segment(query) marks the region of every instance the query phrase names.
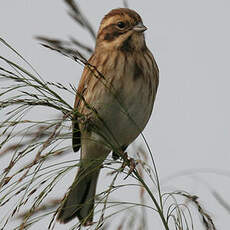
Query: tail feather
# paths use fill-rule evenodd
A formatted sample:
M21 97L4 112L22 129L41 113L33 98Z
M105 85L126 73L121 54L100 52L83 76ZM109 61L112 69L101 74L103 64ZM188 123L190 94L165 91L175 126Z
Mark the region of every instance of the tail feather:
M95 198L96 188L97 181L100 169L97 168L93 170L88 168L80 167L80 168L74 181L66 197L65 197L63 205L62 205L58 214L57 220L62 223L66 223L70 221L77 216L82 223L85 224L92 222L93 218L94 198Z

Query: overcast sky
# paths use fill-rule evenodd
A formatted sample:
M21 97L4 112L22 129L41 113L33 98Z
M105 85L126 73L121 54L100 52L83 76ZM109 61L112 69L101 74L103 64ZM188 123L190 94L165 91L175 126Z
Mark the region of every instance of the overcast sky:
M201 202L211 215L219 230L229 229L230 214L225 211L215 200L210 193L210 188L215 189L230 205L230 178L219 173L226 171L230 172L229 166L230 162L230 105L229 101L230 97L230 31L229 27L230 19L230 2L226 0L158 0L150 1L130 0L129 6L141 15L145 24L148 28L146 35L147 45L153 53L160 68L160 85L153 114L144 132L146 138L153 152L163 187L173 189L184 189L199 196ZM67 85L68 83L77 84L81 75L82 67L76 63L58 54L41 47L33 36L42 35L66 39L71 36L94 46L93 42L85 31L76 25L67 14L67 6L60 0L41 0L37 1L23 0L18 1L6 0L0 0L0 36L6 40L30 61L46 81L57 81ZM82 10L87 15L94 28L98 28L100 21L105 14L113 8L122 7L122 1L92 0L78 0ZM159 225L159 221L157 216L150 226ZM1 55L8 55L7 51L0 46ZM71 183L74 176L74 172L63 192ZM180 172L185 176L170 177ZM62 224L55 229L66 229ZM69 103L73 103L74 98L68 98ZM42 229L39 225L31 229ZM192 170L193 176L188 173Z

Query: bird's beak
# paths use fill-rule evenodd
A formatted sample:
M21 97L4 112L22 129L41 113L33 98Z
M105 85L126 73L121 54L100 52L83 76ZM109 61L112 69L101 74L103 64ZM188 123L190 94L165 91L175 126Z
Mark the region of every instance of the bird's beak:
M133 27L133 30L137 32L143 32L148 29L147 28L147 27L142 24L144 23L140 22L138 24Z

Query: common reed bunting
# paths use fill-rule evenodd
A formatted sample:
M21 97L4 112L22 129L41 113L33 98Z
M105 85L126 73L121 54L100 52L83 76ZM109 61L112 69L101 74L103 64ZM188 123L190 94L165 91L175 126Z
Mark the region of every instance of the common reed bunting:
M76 153L81 147L81 152L80 167L73 183L60 206L57 219L62 223L67 223L77 216L83 225L87 225L93 221L94 205L94 201L96 190L96 186L100 170L103 162L112 150L115 157L125 150L129 144L135 140L145 127L151 115L158 86L158 68L153 56L146 45L144 33L147 29L143 24L142 20L139 14L132 10L125 8L118 8L111 11L102 19L97 36L95 50L84 69L78 88L74 107L77 112L73 117L73 149ZM79 117L79 113L83 115Z

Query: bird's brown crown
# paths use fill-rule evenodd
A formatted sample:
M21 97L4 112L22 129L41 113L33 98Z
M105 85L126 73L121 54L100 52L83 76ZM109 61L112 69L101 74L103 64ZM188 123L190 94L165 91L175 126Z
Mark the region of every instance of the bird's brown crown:
M101 25L108 24L109 24L110 21L109 20L110 18L113 22L114 21L118 20L117 21L121 20L126 21L132 25L136 25L138 22L142 22L142 20L139 14L133 10L126 8L117 8L112 10L106 15L104 17L101 22Z

